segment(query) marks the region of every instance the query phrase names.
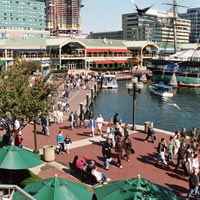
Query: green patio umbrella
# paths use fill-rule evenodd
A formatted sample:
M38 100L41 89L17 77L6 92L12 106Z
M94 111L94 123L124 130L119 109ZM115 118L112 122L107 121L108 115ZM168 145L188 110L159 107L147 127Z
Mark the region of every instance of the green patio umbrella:
M131 179L122 180L114 182L113 182L107 185L105 185L101 187L94 188L94 193L93 200L112 200L110 199L117 200L148 200L179 200L176 196L170 189L163 186L158 185L151 182L142 178L133 178Z
M49 178L44 180L31 183L27 185L24 189L27 192L31 195L37 200L92 200L92 193L90 193L85 185L80 184L70 181L66 180L62 178L57 178L57 176L54 177L56 178ZM18 192L14 194L13 199L14 200L24 200L25 198L19 194Z
M44 162L40 160L40 156L36 154L22 148L20 148L16 146L11 145L9 146L4 146L1 148L0 149L0 169L19 170L25 169L32 168L39 165L43 163Z

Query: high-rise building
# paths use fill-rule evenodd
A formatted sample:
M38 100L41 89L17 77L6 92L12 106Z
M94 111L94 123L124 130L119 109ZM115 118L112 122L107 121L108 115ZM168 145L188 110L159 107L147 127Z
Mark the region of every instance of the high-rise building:
M50 30L53 35L61 36L72 35L76 34L79 35L81 31L80 28L81 24L80 19L80 11L83 6L82 3L81 5L82 0L46 0L46 5L47 25L47 30Z
M45 6L45 2L40 0L1 0L0 9L0 38L5 38L11 35L18 37L46 37L50 34L46 31L46 21Z
M169 13L164 11L160 11L151 9L145 13L141 15L137 13L124 14L123 13L122 18L123 40L134 40L139 41L143 40L157 42L166 42L173 43L174 41L174 30L173 21L175 17L176 19L176 26L175 24L176 30L177 42L180 43L188 43L189 41L190 27L191 25L190 20L183 19L177 16L174 17L173 13L171 12Z
M187 19L191 21L191 27L190 42L193 43L200 42L200 6L199 8L195 8L187 9L187 13L182 13L178 15L181 17Z

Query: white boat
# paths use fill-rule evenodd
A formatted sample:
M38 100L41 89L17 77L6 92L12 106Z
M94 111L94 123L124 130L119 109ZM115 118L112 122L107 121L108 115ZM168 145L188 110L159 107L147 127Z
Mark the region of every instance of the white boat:
M104 74L102 77L101 87L105 89L119 88L118 87L118 85L116 75L108 74Z
M173 97L173 89L172 91L173 86L171 86L163 84L151 84L149 87L151 95L152 94L153 94L164 97Z

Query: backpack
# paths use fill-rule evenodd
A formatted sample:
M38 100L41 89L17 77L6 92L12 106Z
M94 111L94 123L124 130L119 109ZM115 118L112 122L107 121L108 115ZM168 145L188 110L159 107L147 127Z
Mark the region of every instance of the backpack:
M157 147L157 152L160 153L161 142L160 144L160 141Z

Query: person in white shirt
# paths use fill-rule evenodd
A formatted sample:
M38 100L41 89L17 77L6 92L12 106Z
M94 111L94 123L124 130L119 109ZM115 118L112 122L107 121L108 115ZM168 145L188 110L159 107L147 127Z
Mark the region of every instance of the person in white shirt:
M104 120L101 114L100 113L96 120L97 129L98 135L100 133L101 136L102 134L102 128Z
M199 165L198 154L194 154L194 156L192 160L192 168L195 169L199 169Z
M107 182L111 180L109 177L108 179L104 172L98 172L97 170L97 166L94 164L92 168L91 174L95 176L97 181L98 182L102 182L103 184L107 184Z
M63 122L63 112L64 111L60 110L58 112L58 124L64 123Z

